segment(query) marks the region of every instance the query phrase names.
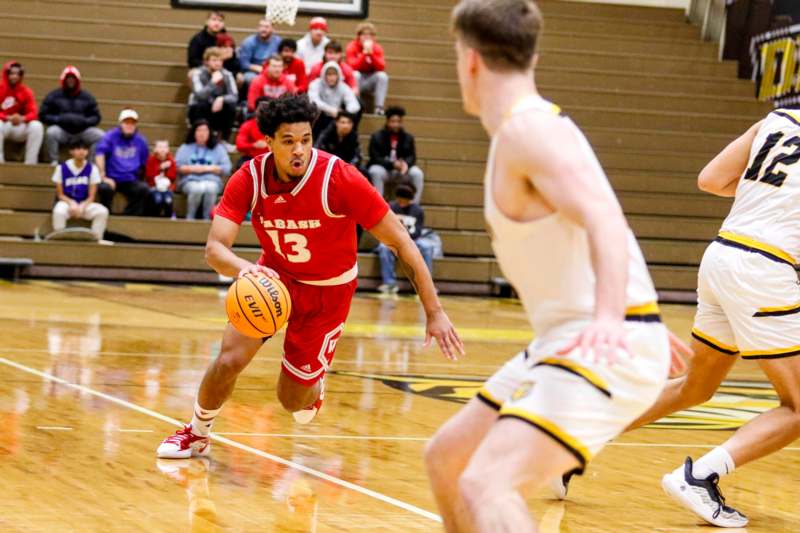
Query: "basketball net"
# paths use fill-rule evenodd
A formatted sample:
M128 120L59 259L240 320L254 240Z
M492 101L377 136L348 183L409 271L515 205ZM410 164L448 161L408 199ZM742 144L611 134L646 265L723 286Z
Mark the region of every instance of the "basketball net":
M267 0L266 14L266 18L275 24L285 24L293 26L294 25L299 5L299 0Z

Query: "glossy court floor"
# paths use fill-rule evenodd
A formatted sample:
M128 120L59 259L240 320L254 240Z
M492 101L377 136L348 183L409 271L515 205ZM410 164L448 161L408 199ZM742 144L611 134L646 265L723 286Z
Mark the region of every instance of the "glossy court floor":
M280 338L268 343L249 367L215 426L218 435L210 460L157 461L154 452L159 441L190 415L195 390L208 361L216 355L224 322L223 292L214 288L34 281L18 283L0 282L0 532L71 531L364 531L439 531L434 503L427 486L420 455L427 437L468 398L496 367L526 344L530 334L521 308L516 302L484 299L444 298L445 306L467 342L468 356L456 364L446 362L433 348L421 348L421 310L414 298L384 299L364 292L356 298L343 341L339 345L324 408L311 426L298 426L276 405L275 388L281 350ZM659 478L689 454L696 456L726 438L731 429L777 402L755 366L740 362L723 388L709 404L621 437L601 453L583 478L574 481L568 502L553 502L543 494L529 500L547 532L682 532L710 530L687 513L674 507L660 489ZM750 532L800 532L800 448L790 448L742 469L722 481L727 499L751 517ZM666 322L684 337L688 334L693 307L665 306Z

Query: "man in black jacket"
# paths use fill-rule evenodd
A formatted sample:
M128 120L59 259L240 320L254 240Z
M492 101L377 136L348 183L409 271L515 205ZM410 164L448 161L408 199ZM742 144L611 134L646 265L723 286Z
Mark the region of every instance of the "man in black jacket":
M104 131L96 126L102 121L96 100L90 92L81 89L80 73L76 67L70 65L65 68L60 77L61 87L50 92L45 98L40 108L39 116L41 121L47 125L46 136L46 144L48 155L53 165L57 164L59 159L59 149L61 145L71 144L79 140L87 143L90 147L91 158L94 157L95 144L104 136Z
M217 36L220 32L224 32L224 14L219 11L211 11L208 15L206 24L202 30L193 36L189 43L187 58L187 63L190 70L190 76L192 71L203 66L204 62L203 55L206 49L217 46Z
M321 134L315 143L317 148L337 156L344 161L354 166L364 173L363 165L363 159L357 133L355 129L355 116L345 111L340 111L335 122L332 122Z
M414 137L403 129L403 118L405 114L405 109L401 107L390 107L385 111L386 117L386 127L374 133L371 137L369 147L369 154L370 158L368 172L370 179L379 193L384 194L384 185L388 181L410 182L416 190L414 202L419 203L422 193L424 178L423 172L416 164L416 154Z

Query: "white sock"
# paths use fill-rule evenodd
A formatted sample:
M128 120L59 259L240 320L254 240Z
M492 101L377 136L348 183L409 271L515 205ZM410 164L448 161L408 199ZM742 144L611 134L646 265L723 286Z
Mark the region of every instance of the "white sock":
M214 420L221 410L221 407L215 410L203 409L196 400L194 407L194 411L191 423L192 428L192 432L196 435L204 437L208 436L211 430Z
M708 453L696 461L693 465L693 470L692 475L696 478L701 479L705 479L713 473L717 473L721 477L733 472L735 468L734 460L727 451L723 447L719 446Z

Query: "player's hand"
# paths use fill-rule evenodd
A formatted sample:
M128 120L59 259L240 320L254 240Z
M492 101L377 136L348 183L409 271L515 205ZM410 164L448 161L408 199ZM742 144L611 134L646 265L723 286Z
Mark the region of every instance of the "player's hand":
M112 179L107 176L103 176L102 178L102 182L109 186L112 190L116 190L116 184L115 180Z
M563 356L578 348L580 357L585 358L592 357L593 362L598 363L605 359L609 367L616 362L620 351L630 354L630 350L627 343L623 320L603 319L596 319L584 329L573 342L565 347L557 354Z
M428 315L426 327L426 336L424 344L425 348L430 345L431 339L435 338L441 351L447 359L454 361L458 359L458 355L465 355L464 345L449 318L443 310L439 310L432 314Z
M669 374L670 378L685 374L687 367L685 358L690 358L694 356L693 350L678 337L675 334L668 330L668 334L671 358Z
M275 271L269 268L262 265L256 264L252 264L240 270L240 271L237 277L242 277L247 274L251 274L256 276L261 273L271 278L280 279L280 275Z

